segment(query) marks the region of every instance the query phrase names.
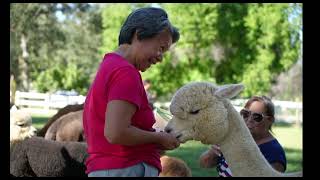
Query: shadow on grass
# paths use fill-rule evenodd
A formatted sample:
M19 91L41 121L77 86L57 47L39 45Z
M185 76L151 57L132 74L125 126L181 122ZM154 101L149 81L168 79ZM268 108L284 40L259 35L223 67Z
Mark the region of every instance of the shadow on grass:
M34 127L38 130L41 129L48 120L50 118L46 117L41 117L33 116L32 119L32 123Z
M303 157L302 150L298 149L288 148L284 148L286 154L287 162L287 168L286 172L288 172L301 171L303 167L302 162L303 164Z

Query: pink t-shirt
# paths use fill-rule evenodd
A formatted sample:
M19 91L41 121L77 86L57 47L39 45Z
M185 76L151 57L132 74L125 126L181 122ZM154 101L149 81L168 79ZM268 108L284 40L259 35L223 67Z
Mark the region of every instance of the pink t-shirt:
M104 135L105 115L107 103L112 100L124 100L136 105L137 109L131 120L132 125L141 129L149 131L155 131L152 127L155 122L154 115L151 108L148 103L147 96L145 91L140 73L136 68L120 56L114 53L105 54L103 61L100 65L99 69L87 95L85 102L83 116L83 121L84 131L88 147L87 149L89 156L86 161L87 173L98 170L108 169L123 168L131 166L141 162L144 162L157 168L160 172L161 170L160 155L156 144L145 144L129 146L114 144L110 144Z

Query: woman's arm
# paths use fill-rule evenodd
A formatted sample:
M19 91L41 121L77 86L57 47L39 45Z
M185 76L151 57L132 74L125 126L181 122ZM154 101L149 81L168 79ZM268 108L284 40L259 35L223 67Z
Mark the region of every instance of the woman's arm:
M152 132L143 130L138 128L131 125L131 119L136 111L136 106L126 101L118 100L114 100L109 102L106 111L106 120L104 130L104 134L108 141L113 144L116 144L129 145L127 146L134 145L152 143L160 144L163 149L169 150L177 148L179 145L179 141L175 137L175 136L165 132Z

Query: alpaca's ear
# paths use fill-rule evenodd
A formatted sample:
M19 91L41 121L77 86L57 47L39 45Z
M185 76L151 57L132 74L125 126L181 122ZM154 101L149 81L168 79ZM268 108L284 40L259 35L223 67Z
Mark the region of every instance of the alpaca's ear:
M227 85L219 86L217 90L216 90L214 94L220 97L231 99L232 98L239 94L244 88L245 87L241 84L229 84Z

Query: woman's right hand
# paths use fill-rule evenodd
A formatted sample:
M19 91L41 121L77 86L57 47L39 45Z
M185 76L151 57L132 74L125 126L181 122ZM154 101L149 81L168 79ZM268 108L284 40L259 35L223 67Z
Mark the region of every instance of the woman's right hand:
M221 154L220 147L217 145L212 145L210 149L201 154L201 155L199 159L200 163L200 166L204 168L211 168L216 166L217 164L217 159Z
M180 143L176 137L172 134L170 134L166 132L155 132L158 133L159 141L159 143L160 149L165 150L172 150L179 147L180 145Z

